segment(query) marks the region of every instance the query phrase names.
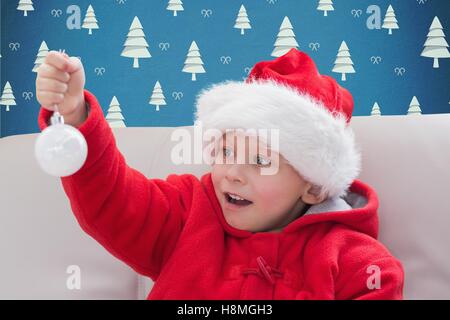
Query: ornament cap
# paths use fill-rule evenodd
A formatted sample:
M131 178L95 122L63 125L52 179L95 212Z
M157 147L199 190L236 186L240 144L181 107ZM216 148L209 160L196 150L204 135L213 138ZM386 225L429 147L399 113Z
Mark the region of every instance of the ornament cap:
M62 115L57 111L55 111L50 120L51 125L60 124L64 124L64 119Z

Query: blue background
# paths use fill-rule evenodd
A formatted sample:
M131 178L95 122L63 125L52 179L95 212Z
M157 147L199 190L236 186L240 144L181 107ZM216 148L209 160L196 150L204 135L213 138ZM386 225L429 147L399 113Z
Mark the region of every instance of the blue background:
M95 94L102 106L105 116L113 95L118 98L127 127L148 126L181 126L193 124L194 103L196 94L208 84L229 79L240 80L247 75L245 68L250 68L258 61L275 59L271 55L283 17L289 16L300 50L307 52L315 61L321 73L331 75L353 94L355 102L354 116L369 116L375 101L379 103L383 115L406 115L412 96L417 96L424 114L450 112L450 59L439 59L440 69L433 69L433 59L420 57L433 17L438 16L446 34L446 40L450 43L450 0L428 0L421 4L415 0L334 0L334 12L329 12L327 17L317 10L318 0L247 0L183 0L183 9L175 18L172 11L165 10L169 0L127 0L122 4L117 0L66 1L58 0L33 1L35 11L29 12L27 18L17 8L18 0L1 0L1 92L7 80L11 84L17 103L7 113L5 106L1 106L0 137L39 132L37 118L40 106L34 96L36 73L32 72L37 53L42 41L46 42L50 50L65 49L69 55L81 57L86 73L86 88ZM140 68L133 68L133 59L120 56L132 21L136 15L140 18L152 58L139 60ZM369 30L365 24L369 16L366 12L368 5L380 5L382 21L390 4L393 6L400 28L389 35L387 29ZM89 35L87 29L69 30L66 25L67 7L73 4L80 6L82 23L90 3L93 7L100 28ZM347 82L341 82L341 75L331 71L340 45L343 40L347 43L357 74L347 74ZM196 41L206 70L206 74L197 74L197 81L191 81L191 74L182 72L187 53L192 41ZM159 113L149 102L156 81L160 81L168 106L161 106ZM241 3L245 6L252 28L241 35L239 29L233 28ZM381 64L373 64L369 59L373 56L382 56ZM393 71L397 67L404 67L407 71L400 77ZM320 42L320 50L312 51L308 44ZM363 14L359 17L352 16L351 9L361 9ZM184 97L180 100L173 99L172 92L182 92ZM20 48L15 52L8 47L10 43L20 43ZM231 56L231 61L228 65L221 62L221 56ZM105 67L104 76L97 75L94 68ZM61 17L54 17L51 13L54 8L62 11ZM167 51L161 50L159 43L171 43ZM210 9L212 13L208 18L201 14L203 9ZM31 100L24 99L23 92L33 92Z

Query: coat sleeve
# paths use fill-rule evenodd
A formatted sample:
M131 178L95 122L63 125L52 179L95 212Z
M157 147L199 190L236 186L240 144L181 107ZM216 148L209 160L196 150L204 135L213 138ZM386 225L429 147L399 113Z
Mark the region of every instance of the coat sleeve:
M85 100L89 108L88 119L77 127L86 139L88 146L88 155L86 161L80 170L69 176L61 178L63 188L70 202L71 209L82 229L96 240L112 254L140 273L156 280L164 264L170 256L181 233L191 201L193 175L170 175L165 179L148 179L143 174L127 165L123 156L118 149L111 129L104 117L102 109L94 95L85 90ZM39 129L44 130L53 112L41 108L38 119Z

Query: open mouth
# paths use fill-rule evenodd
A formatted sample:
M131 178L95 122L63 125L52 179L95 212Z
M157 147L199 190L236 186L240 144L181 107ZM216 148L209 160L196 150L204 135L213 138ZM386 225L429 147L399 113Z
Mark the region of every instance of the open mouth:
M253 203L252 201L245 199L237 195L230 193L226 192L225 195L227 202L237 206L241 206L242 207L247 206Z

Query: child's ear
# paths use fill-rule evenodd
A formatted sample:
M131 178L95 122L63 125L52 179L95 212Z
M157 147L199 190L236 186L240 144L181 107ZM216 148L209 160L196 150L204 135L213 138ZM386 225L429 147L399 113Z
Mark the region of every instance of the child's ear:
M308 182L304 192L301 198L304 203L311 204L311 205L318 204L322 202L326 199L326 194L321 194L321 188Z

